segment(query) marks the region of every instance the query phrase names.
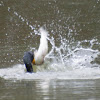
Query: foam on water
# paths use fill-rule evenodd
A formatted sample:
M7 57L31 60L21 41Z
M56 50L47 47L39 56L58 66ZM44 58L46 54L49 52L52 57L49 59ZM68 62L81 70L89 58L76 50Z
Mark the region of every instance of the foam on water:
M5 78L3 79L13 80L11 79L18 80L22 80L26 79L26 80L41 79L95 79L100 78L100 69L98 68L85 68L71 70L73 69L70 70L62 71L37 71L37 73L31 73L33 74L27 73L25 72L24 65L19 65L21 64L17 65L16 65L11 68L0 69L0 77Z

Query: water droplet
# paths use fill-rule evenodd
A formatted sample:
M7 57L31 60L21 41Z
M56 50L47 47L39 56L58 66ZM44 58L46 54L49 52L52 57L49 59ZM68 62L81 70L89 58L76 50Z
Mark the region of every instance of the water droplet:
M11 62L14 62L14 60L11 60Z
M8 7L8 11L10 12L10 7Z

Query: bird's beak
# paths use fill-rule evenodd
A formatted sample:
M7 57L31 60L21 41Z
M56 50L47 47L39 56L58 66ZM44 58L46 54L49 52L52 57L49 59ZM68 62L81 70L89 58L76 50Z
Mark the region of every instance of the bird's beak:
M35 64L35 59L33 59L32 63Z

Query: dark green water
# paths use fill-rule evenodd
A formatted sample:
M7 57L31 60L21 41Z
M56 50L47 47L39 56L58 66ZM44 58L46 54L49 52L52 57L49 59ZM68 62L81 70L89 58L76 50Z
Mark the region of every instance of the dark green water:
M1 0L0 3L0 78L0 100L57 100L100 100L100 1L98 0ZM38 70L38 74L32 76L24 73L24 67L22 58L25 51L29 51L33 48L38 49L40 41L40 36L36 33L41 26L45 26L49 33L49 53L52 52L47 58L49 59L49 63L42 66L47 66L45 68ZM85 68L90 68L86 71ZM67 70L68 74L65 74ZM61 69L61 73L59 72ZM50 76L51 73L51 78Z

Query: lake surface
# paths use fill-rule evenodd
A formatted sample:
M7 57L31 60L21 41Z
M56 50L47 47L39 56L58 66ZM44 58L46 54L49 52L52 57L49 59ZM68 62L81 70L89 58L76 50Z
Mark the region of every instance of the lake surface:
M98 0L16 0L18 1L10 0L0 0L0 6L1 10L0 11L0 84L0 100L100 100L100 1ZM23 58L24 52L38 49L40 41L40 35L39 31L38 31L40 27L44 27L48 32L48 38L49 50L48 54L45 59L44 65L35 66L37 67L37 72L32 74L26 73L24 64L23 63Z

